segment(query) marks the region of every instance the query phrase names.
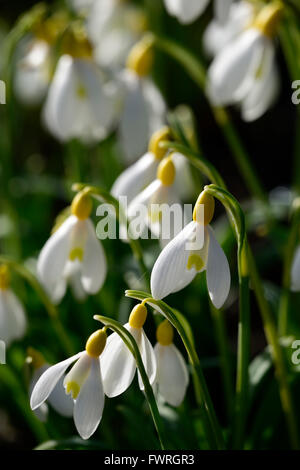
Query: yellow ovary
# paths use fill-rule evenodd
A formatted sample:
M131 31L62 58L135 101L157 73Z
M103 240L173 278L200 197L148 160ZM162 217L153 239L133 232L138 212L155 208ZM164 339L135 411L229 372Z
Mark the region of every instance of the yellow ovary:
M1 265L0 268L0 288L1 290L5 290L9 288L10 284L10 276L9 269L7 265Z
M193 220L201 224L208 225L211 221L213 217L215 208L215 202L213 197L205 191L202 191L198 198L194 207L193 216ZM202 204L204 208L204 212L203 221L201 216L202 214L199 209L200 209L200 208Z
M157 173L157 178L161 181L163 185L168 186L172 185L174 182L176 174L176 169L171 156L168 156L163 159L159 165Z
M128 69L133 70L138 76L142 77L148 75L152 67L154 56L153 54L152 41L142 40L134 45L130 52L128 56L126 65Z
M94 358L98 358L100 356L104 349L106 344L107 337L105 328L104 328L94 332L89 338L87 341L86 346L86 351L88 355Z
M131 327L139 329L142 328L146 320L147 316L147 310L146 306L142 304L137 304L133 309L130 315L129 320L129 324Z
M90 197L82 192L79 192L74 198L71 205L71 210L72 214L76 216L79 220L83 220L87 219L90 215L92 210L92 201Z
M272 38L276 33L281 19L283 14L283 5L278 2L273 2L263 8L259 13L253 23L253 27L259 30L263 34L268 37Z
M173 343L174 331L172 326L168 320L164 320L158 327L156 333L156 337L160 345L167 346Z
M164 141L168 141L172 140L172 136L170 127L165 126L152 134L149 144L148 148L149 152L152 152L157 160L161 160L165 155L167 151L167 149L163 148L160 147L160 143Z

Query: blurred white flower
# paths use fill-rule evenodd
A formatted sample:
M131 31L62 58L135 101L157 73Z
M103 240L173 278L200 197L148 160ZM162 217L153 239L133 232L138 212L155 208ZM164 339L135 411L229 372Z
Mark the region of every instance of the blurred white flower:
M4 341L7 347L14 340L20 339L24 336L27 324L24 309L22 305L16 296L10 288L10 276L8 268L6 265L1 265L0 268L0 340Z
M90 11L93 5L94 4L102 1L100 0L67 0L71 7L79 14L83 15L87 15Z
M169 14L176 17L181 23L186 24L192 23L194 21L203 13L209 3L209 0L164 0L165 6ZM215 17L221 22L225 22L228 16L230 7L233 1L234 0L214 0Z
M172 325L166 319L158 326L156 334L157 338L157 343L154 348L155 355L157 363L157 375L155 383L159 394L167 403L175 407L179 406L182 402L186 393L187 388L189 381L189 376L187 366L182 355L173 343L173 337L174 333Z
M52 61L52 53L50 44L46 41L35 37L26 37L18 45L16 56L16 64L14 76L14 90L17 97L21 102L27 105L36 105L41 103L47 92L51 77Z
M53 302L58 303L65 294L68 278L76 275L74 284L74 278L70 280L77 292L77 297L82 298L82 290L89 294L96 294L105 282L107 267L105 254L102 245L96 236L95 229L89 217L92 207L92 203L88 198L79 193L74 199L72 203L72 215L67 218L48 240L40 253L37 266L38 276ZM80 282L78 287L78 278L80 274Z
M212 57L218 53L229 43L240 34L249 26L250 26L254 18L255 11L254 6L246 1L242 0L232 4L230 8L227 21L223 22L219 21L217 16L210 22L205 31L203 37L204 47L208 55Z
M142 207L146 209L141 215L146 217L142 221L138 219L138 228L141 233L147 228L160 240L162 244L171 240L178 232L182 227L182 218L183 214L181 210L182 206L174 184L176 175L176 170L175 165L172 159L172 155L164 158L157 167L157 178L132 200L128 208L128 217L129 221L138 216ZM174 203L176 209L180 207L180 214L176 214L170 219L165 220L162 213L163 209L162 205L170 209ZM180 220L176 220L179 215Z
M227 298L231 284L229 265L225 254L216 239L213 230L209 225L214 213L214 199L203 191L199 197L194 208L193 219L161 252L154 265L151 275L151 290L152 294L155 299L161 299L170 294L181 290L189 284L197 274L205 270L207 286L210 298L216 308L221 308ZM201 209L204 210L204 217L200 218L202 214Z
M38 419L44 423L48 417L48 402L54 410L59 414L65 417L71 417L73 414L73 400L65 394L63 383L64 377L61 377L49 396L48 395L47 403L45 402L38 408L34 412ZM50 366L45 360L43 356L37 351L32 348L28 349L27 361L33 369L33 373L29 385L29 394L30 396L38 380Z
M281 11L277 5L271 4L263 8L257 17L251 28L246 29L217 54L208 71L208 77L207 92L214 105L223 105L240 104L243 120L252 121L263 115L273 103L278 92L279 76L275 61L275 50L271 38L274 33Z
M101 140L106 137L111 130L118 112L118 105L119 97L117 88L114 83L106 81L100 70L89 58L79 57L72 57L71 55L65 54L59 59L53 79L50 85L46 102L44 106L43 115L45 124L55 137L63 141L65 141L73 138L77 138L87 143Z
M94 1L89 13L87 21L87 32L94 47L93 55L96 62L101 66L117 69L123 68L128 54L133 45L139 40L141 33L145 31L146 27L146 17L143 9L129 3L118 0L100 0Z
M109 397L115 397L126 391L132 382L137 368L135 358L123 341L117 333L114 333L108 337L106 347L100 358L103 381L105 394ZM129 320L124 326L132 335L137 343L148 378L151 385L154 383L156 376L156 364L155 355L152 346L145 333L143 328L147 315L147 310L144 304L138 304L133 309L130 315ZM140 389L144 391L144 385L138 372L138 378Z
M60 380L64 375L67 369L72 363L76 362L64 379L64 385L67 394L71 394L74 401L73 417L78 432L83 439L88 439L96 430L101 420L104 406L104 394L99 357L105 347L106 339L106 334L104 330L98 330L90 336L86 344L85 350L55 365L48 368L42 375L34 386L31 396L30 405L33 410L38 409L49 397Z

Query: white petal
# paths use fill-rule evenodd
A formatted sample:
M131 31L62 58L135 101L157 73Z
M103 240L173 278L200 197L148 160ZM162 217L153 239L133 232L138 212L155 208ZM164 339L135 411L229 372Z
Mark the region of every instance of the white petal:
M104 394L100 368L100 362L98 358L92 360L90 372L86 380L81 388L74 407L74 421L77 429L80 435L83 439L88 439L96 430L101 420L104 404Z
M64 377L61 377L52 391L48 398L49 403L56 412L65 417L71 417L73 414L74 402L70 395L66 394L63 384L64 380Z
M184 24L190 23L197 19L197 18L204 10L208 4L209 0L164 0L165 4L167 10L170 15L176 16L179 21Z
M100 357L101 368L102 372L104 390L106 395L111 398L119 395L125 392L131 384L136 371L136 363L133 355L117 333L114 333L109 336L104 350ZM129 323L123 326L129 330Z
M144 367L148 377L151 386L154 382L156 377L157 368L156 364L156 360L153 348L142 327L140 330L139 336L140 340L138 344ZM138 380L140 389L144 391L144 385L139 372L138 373ZM130 332L136 337L136 332L134 328L130 328Z
M221 308L226 300L230 289L231 278L229 266L227 258L223 250L215 238L212 228L208 226L209 230L209 248L206 272L207 285L210 297L212 302L216 308Z
M208 93L214 104L231 104L243 99L252 86L258 66L261 62L266 39L258 30L252 29L248 30L231 42L223 49L217 55L208 70Z
M30 405L33 410L39 407L48 397L70 364L76 361L83 353L81 352L55 365L48 368L40 378L36 384L34 388L31 396Z
M274 57L275 53L273 44L270 41L268 45L265 49L260 72L256 78L251 90L241 104L241 108L242 118L246 121L253 121L259 118L268 110L275 100L279 90L279 73L277 69Z
M163 346L158 343L155 346L154 350L157 362L157 382L160 395L164 398L166 402L175 407L180 405L184 398L189 381L188 369L182 356L178 349L172 344L167 346Z
M51 298L55 302L59 302L64 294L65 288L65 282L63 278L64 269L69 255L70 241L70 235L78 220L75 216L69 216L66 220L52 236L51 236L42 249L39 256L37 266L38 275L43 285Z
M132 200L135 197L149 184L155 179L158 163L154 156L151 152L147 152L135 163L126 169L116 180L111 190L111 192L114 197L125 196L127 197L127 203L129 204Z
M107 271L107 266L106 257L101 242L97 239L95 229L90 219L86 219L87 236L82 264L82 283L85 291L91 294L97 293L102 286L105 280Z
M173 292L188 285L196 275L196 271L193 269L188 270L187 266L189 255L189 251L186 246L191 237L195 232L197 225L195 222L190 222L161 252L154 265L151 275L151 290L152 294L155 299L161 299Z
M13 292L9 289L5 290L0 290L0 339L6 342L7 346L13 339L18 339L23 337L26 329L26 318L23 306Z
M291 274L291 290L295 292L300 291L300 247L297 247L293 260Z
M230 10L233 0L214 0L214 6L215 16L218 22L222 24L226 23L228 19Z

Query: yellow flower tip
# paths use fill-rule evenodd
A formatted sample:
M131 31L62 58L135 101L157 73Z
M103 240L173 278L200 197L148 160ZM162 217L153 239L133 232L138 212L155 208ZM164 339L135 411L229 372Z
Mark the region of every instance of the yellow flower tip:
M152 41L147 38L145 38L136 44L135 44L129 53L126 64L127 68L135 72L138 76L143 77L149 74L153 65L154 57L152 43Z
M176 169L171 156L168 156L163 159L160 163L158 167L157 174L157 178L161 181L163 185L168 186L172 185L174 182L176 174Z
M283 11L283 5L279 2L275 2L267 5L259 12L254 22L253 27L257 29L262 32L265 36L272 38L275 35L279 25L279 23L282 17Z
M0 268L0 288L1 290L5 290L9 288L10 284L11 278L8 266L6 265L1 265Z
M149 142L148 150L153 153L156 159L161 160L165 155L168 150L168 149L160 147L160 143L164 141L168 141L172 140L172 134L171 130L168 126L164 126L164 127L156 131L152 136Z
M164 320L158 327L156 332L156 336L158 343L164 346L168 346L168 345L172 344L174 335L174 330L172 326L168 320Z
M38 351L31 347L28 347L27 352L27 361L32 365L34 369L37 369L43 366L45 363L46 362L43 355Z
M129 318L129 324L131 327L139 329L142 328L146 320L147 316L147 310L146 306L142 303L137 305L133 308Z
M79 220L83 220L87 219L90 215L92 210L92 201L90 197L83 192L79 192L74 198L72 202L71 209L72 214L76 216Z
M193 220L196 222L206 225L208 225L211 221L213 217L215 208L215 202L213 197L205 191L202 191L202 192L199 196L194 207L193 216ZM205 206L204 207L204 217L202 221L202 219L200 209L201 205Z
M85 348L88 355L94 358L98 358L101 354L103 351L105 347L107 338L106 329L104 328L96 331L89 337L86 343L86 347Z
M189 256L187 265L187 269L190 270L194 267L197 272L199 272L203 269L204 265L204 263L202 259L198 254L194 253Z
M66 384L66 393L71 395L74 400L76 399L80 391L80 387L75 381L71 381Z

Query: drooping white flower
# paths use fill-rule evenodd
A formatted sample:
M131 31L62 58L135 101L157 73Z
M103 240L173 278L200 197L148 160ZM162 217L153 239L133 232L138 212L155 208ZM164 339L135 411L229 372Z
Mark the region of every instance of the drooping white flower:
M118 133L121 145L124 152L124 156L128 162L134 161L145 152L148 143L153 133L162 127L165 121L166 107L164 100L160 92L153 82L149 77L153 62L153 41L151 37L147 36L133 46L128 56L125 69L119 74L120 89L122 90L122 106L119 118L119 122Z
M48 413L48 402L54 410L59 414L65 417L71 417L73 414L73 400L65 394L63 383L64 377L61 377L52 391L47 400L47 403L45 402L38 408L34 412L38 419L43 422L47 421ZM29 347L28 352L27 361L33 369L33 373L29 385L29 394L30 396L37 382L44 373L50 366L45 360L43 356L37 351Z
M229 267L227 259L221 247L215 238L213 230L209 224L213 216L214 210L214 199L203 191L200 195L194 209L193 217L193 221L186 225L182 231L162 250L154 265L151 275L151 288L152 294L155 299L161 299L172 293L179 291L188 285L199 272L206 271L206 279L208 291L212 302L216 308L221 308L227 298L229 292L231 279ZM204 208L204 217L200 217L203 213Z
M78 296L82 298L82 287L87 294L94 294L98 292L105 280L107 270L105 253L99 240L97 239L93 225L89 218L92 208L91 200L86 196L80 193L74 198L71 208L73 212L54 233L46 243L39 256L37 267L38 275L43 285L54 303L59 303L65 293L67 284L67 280L70 276L75 274L77 283L72 283L75 288L78 283L78 273L80 273L80 279L81 283L78 292Z
M133 46L140 38L141 33L145 30L146 24L146 19L144 11L140 8L127 2L121 2L118 0L99 0L94 1L89 13L87 21L87 32L94 47L93 55L96 62L101 66L117 69L123 68L125 64L128 53Z
M158 327L156 332L157 340L158 341L154 348L155 355L157 363L157 375L155 383L157 387L159 395L169 404L176 407L180 405L184 398L189 381L189 376L186 364L182 355L173 343L173 337L174 333L172 325L165 319Z
M186 24L190 23L196 20L200 16L207 6L210 0L164 0L165 6L169 14L176 17L181 23Z
M46 40L35 38L27 37L22 41L20 42L17 49L16 66L14 76L14 90L17 97L21 102L27 105L36 105L41 103L47 92L51 77L52 57L51 46Z
M106 334L104 330L98 330L90 336L86 344L85 350L47 369L38 380L31 395L30 405L33 410L38 409L48 398L59 381L64 375L69 366L75 362L75 364L64 378L64 385L67 394L71 394L74 401L73 417L78 432L83 439L88 439L96 430L101 420L104 406L104 394L99 357L105 347L106 339Z
M16 296L10 288L10 277L8 267L5 265L1 265L0 268L0 340L4 341L7 346L14 340L20 339L24 336L27 324L24 309L22 305Z
M177 234L182 227L183 217L181 202L178 196L174 185L176 174L176 169L172 159L172 155L164 158L160 163L157 170L157 178L132 200L128 208L128 219L130 221L137 217L137 228L142 236L144 229L149 228L152 233L164 243L167 242ZM174 213L174 217L165 220L163 211L167 209L169 215L171 207L179 213Z
M255 12L254 6L246 1L242 0L231 4L227 20L224 22L219 21L217 16L214 17L205 30L203 38L204 48L209 56L213 57L223 49L228 44L237 37L249 26L250 26L254 18Z
M108 397L115 397L125 392L132 382L136 371L136 365L135 358L117 333L114 333L108 337L106 347L100 358L104 389L105 393ZM124 326L132 335L137 343L150 384L154 383L156 376L156 363L154 351L144 331L143 326L146 320L147 314L147 309L143 303L135 306L130 315L129 320ZM140 389L144 391L144 385L138 372L138 378Z
M209 0L164 0L165 6L169 14L176 17L181 23L186 24L192 23L194 21L203 13L209 3ZM233 0L214 0L214 4L215 14L216 18L221 22L225 22L227 19L230 7Z
M281 9L275 4L269 4L259 14L252 27L247 29L217 54L208 71L208 83L207 88L208 94L214 105L223 105L240 104L242 108L242 115L244 119L250 121L258 118L267 111L275 99L278 89L278 74L275 62L275 52L271 37L274 33L275 27L281 14Z
M58 62L53 79L50 85L43 112L44 121L47 127L54 136L63 141L77 138L86 143L98 141L106 137L113 125L118 111L118 104L119 100L118 87L111 81L107 81L103 73L91 60L91 45L87 42L77 44L72 35L74 42L70 41L64 49L68 52L61 56Z

